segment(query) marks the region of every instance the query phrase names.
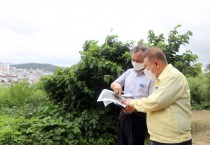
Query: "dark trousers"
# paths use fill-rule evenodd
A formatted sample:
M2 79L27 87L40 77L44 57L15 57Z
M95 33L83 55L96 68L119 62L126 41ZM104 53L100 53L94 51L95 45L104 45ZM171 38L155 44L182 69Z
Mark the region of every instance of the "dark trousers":
M174 143L170 144L166 143L161 143L153 141L152 140L152 145L192 145L192 140L190 140L180 143Z
M118 145L144 145L144 141L147 134L146 118L146 114L145 113L137 112L130 114L126 114L122 111L121 111L119 116L118 129Z

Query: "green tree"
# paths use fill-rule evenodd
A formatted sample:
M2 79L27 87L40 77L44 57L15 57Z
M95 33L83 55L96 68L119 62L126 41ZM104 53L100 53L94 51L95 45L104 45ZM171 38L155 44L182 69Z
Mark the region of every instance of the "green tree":
M93 105L94 108L98 103L94 100L96 100L101 91L105 88L109 88L111 82L125 70L131 67L130 58L130 48L133 44L133 41L124 43L118 40L118 36L107 36L103 45L98 45L98 42L93 40L84 42L83 51L80 52L81 56L81 61L77 64L69 68L64 69L62 68L57 69L53 75L48 77L43 80L45 88L49 94L51 98L56 102L62 102L71 108L84 109L89 108L90 105Z
M69 68L64 69L62 68L57 69L53 75L43 79L43 83L46 90L52 100L56 103L61 103L65 107L66 111L72 112L76 112L74 118L78 118L78 121L80 125L80 130L84 133L81 140L85 141L81 144L107 144L114 143L116 139L116 132L117 120L119 109L116 105L111 105L105 108L103 104L96 101L101 91L105 88L110 88L110 83L115 79L126 69L131 68L130 57L130 50L129 48L133 45L133 41L124 43L118 40L118 36L115 35L107 37L102 45L98 45L98 42L93 40L86 41L83 46L83 51L80 52L81 56L81 61L77 64Z
M205 70L204 71L205 73L209 73L210 71L210 64L207 64Z
M192 51L188 50L186 50L186 52L182 54L179 54L181 44L182 45L184 45L189 43L190 36L192 36L192 32L191 31L187 31L187 32L183 34L178 34L180 33L176 30L182 25L177 25L175 28L170 31L167 38L165 38L164 34L160 33L162 34L156 35L153 30L149 30L149 34L147 38L148 40L148 45L151 46L155 46L159 47L163 50L166 55L168 62L170 63L184 74L187 76L195 76L201 73L201 63L196 63L198 56L192 53Z

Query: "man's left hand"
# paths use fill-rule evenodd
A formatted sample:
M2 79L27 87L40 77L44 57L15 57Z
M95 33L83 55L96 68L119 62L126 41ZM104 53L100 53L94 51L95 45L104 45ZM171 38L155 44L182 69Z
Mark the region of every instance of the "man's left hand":
M127 106L129 106L131 100L134 100L130 98L128 98L124 100L121 102Z

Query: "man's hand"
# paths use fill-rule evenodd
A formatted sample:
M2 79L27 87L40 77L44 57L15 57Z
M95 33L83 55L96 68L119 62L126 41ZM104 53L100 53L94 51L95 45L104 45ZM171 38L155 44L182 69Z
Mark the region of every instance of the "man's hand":
M127 106L124 110L123 108L123 112L127 114L133 113L136 109L130 106Z
M124 100L121 102L127 106L129 106L131 100L134 100L130 98L128 98Z
M116 82L113 82L111 85L111 87L115 93L119 96L121 96L122 92L122 88L120 84Z

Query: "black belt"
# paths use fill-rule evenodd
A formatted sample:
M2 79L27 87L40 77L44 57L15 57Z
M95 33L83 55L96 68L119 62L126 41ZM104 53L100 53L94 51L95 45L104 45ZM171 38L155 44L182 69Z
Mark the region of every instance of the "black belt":
M178 143L161 143L153 141L152 140L152 145L192 145L192 139L184 142Z
M146 113L142 112L135 111L131 113L126 113L122 111L119 113L122 115L130 115L137 116L141 117L146 118Z

